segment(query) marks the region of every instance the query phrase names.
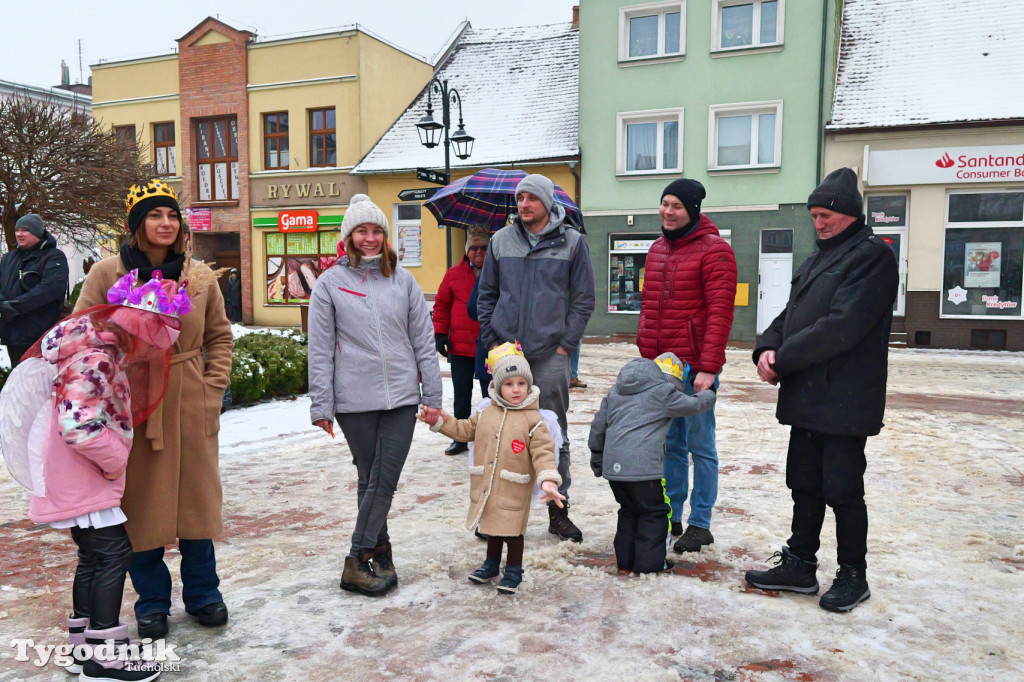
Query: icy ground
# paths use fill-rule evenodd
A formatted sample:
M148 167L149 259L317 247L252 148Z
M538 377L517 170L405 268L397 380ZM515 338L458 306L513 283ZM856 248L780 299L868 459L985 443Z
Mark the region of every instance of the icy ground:
M228 411L222 421L222 472L225 494L225 533L217 545L220 574L232 621L220 632L205 630L189 620L180 606L176 551L169 552L176 582L169 640L182 660L180 672L163 675L168 680L534 679L739 680L1012 680L1024 676L1024 522L1024 354L893 350L885 430L868 444L867 498L871 522L868 564L872 598L848 615L821 611L815 597L761 592L744 587L742 573L763 563L787 536L790 504L783 477L787 430L774 421L774 389L758 382L747 350L730 351L717 410L721 479L713 529L716 545L680 559L672 575L637 577L616 576L611 547L616 509L606 482L590 475L585 440L590 417L621 365L636 354L632 345L586 345L580 367L589 389L572 392L573 512L586 537L583 544L560 543L546 532L546 513L535 508L527 535L525 584L515 599L465 580L483 558L484 546L462 527L467 505L466 459L442 455L448 441L420 426L390 516L400 586L378 601L342 592L337 587L355 512L355 475L345 444L310 428L305 398ZM27 636L48 644L61 644L76 553L66 534L28 523L24 493L0 473L0 679L70 679L51 664L45 671L14 660L10 639ZM836 568L834 524L830 514L823 535L819 579L826 589ZM134 629L128 588L124 616Z

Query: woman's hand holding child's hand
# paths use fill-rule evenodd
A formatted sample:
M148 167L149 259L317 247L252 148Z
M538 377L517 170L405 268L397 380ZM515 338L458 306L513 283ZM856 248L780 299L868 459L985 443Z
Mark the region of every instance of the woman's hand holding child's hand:
M420 409L417 415L417 419L422 422L432 426L441 418L443 424L450 418L441 408L436 408L420 405Z
M562 502L566 499L564 495L560 494L558 490L558 486L554 481L548 480L543 482L540 487L545 493L539 498L539 502L543 502L554 501L558 508L564 507Z

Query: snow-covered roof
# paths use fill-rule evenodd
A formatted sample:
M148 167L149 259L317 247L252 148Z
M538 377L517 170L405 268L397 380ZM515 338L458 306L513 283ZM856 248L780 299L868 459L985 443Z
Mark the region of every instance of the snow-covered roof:
M840 50L830 129L850 129L1001 120L1024 118L1024 26L1024 2L1000 0L845 0Z
M467 29L459 43L435 73L436 77L458 91L461 98L464 123L467 133L475 138L472 156L463 161L451 155L451 167L472 167L578 156L578 75L579 53L578 31L569 23L494 29ZM426 112L427 92L426 86L412 103L352 171L367 174L410 170L419 167L442 168L444 156L441 146L429 149L421 145L415 125ZM435 120L441 120L441 104L435 94L433 101ZM458 125L458 106L452 105L452 134Z

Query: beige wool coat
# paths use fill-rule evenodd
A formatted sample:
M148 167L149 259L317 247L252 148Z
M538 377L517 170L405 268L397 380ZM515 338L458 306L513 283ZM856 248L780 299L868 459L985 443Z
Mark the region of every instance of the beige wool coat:
M466 523L467 531L479 527L481 534L510 537L524 534L527 527L534 486L549 480L561 484L561 478L557 470L553 440L538 410L539 389L533 387L529 396L518 407L505 408L492 397L491 405L467 419L450 419L443 424L439 422L430 428L458 441L474 441L474 461L470 469L470 507Z
M193 260L188 276L193 310L181 318L180 335L174 346L167 388L162 403L146 422L135 425L134 440L128 463L121 507L128 519L126 527L134 552L144 551L176 543L176 539L212 539L222 532L222 491L219 470L218 437L223 393L229 383L232 360L233 338L216 274L202 262ZM108 302L105 294L126 271L118 256L111 256L94 265L84 283L75 311Z

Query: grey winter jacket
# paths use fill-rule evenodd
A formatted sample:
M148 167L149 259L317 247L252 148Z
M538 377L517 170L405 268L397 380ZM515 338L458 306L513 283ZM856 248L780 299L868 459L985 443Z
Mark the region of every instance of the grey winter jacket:
M592 452L591 466L596 475L615 481L636 481L657 480L663 478L663 462L665 443L672 418L698 414L712 408L716 400L716 393L711 390L702 391L693 396L685 395L682 382L664 373L652 360L639 358L630 361L620 371L616 383L604 399L591 424L589 446Z
M549 215L550 222L536 247L531 247L525 227L518 218L510 225L498 231L491 239L479 280L478 315L480 323L480 338L485 348L501 342L519 340L528 360L550 357L560 345L571 355L578 347L595 306L594 275L586 242L578 230L564 227L565 211L560 205L554 204Z
M380 272L380 260L363 261L358 268L352 267L347 257L342 256L335 265L321 275L311 293L308 323L308 369L311 423L324 418L333 421L335 414L387 410L421 403L433 407L442 407L442 384L428 309L419 285L408 271L398 266L390 278Z

